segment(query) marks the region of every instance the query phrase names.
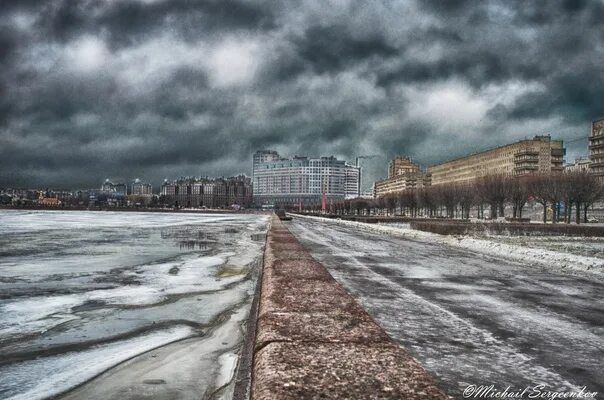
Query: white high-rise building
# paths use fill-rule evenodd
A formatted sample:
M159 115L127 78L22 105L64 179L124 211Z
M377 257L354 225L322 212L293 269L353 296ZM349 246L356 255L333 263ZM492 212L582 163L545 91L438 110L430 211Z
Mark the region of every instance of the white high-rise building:
M254 154L253 161L253 186L254 202L258 205L292 206L320 204L323 195L329 200L342 200L359 196L360 168L349 164L332 156L328 157L312 158L296 156L290 159L281 157L277 152L264 150Z

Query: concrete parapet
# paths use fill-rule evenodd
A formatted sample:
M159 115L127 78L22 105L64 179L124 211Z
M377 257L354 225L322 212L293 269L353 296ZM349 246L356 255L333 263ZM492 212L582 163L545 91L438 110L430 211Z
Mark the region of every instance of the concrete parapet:
M251 399L448 399L447 395L437 387L433 379L406 351L391 340L384 331L330 274L323 266L312 257L287 229L285 225L275 217L267 238L255 344Z

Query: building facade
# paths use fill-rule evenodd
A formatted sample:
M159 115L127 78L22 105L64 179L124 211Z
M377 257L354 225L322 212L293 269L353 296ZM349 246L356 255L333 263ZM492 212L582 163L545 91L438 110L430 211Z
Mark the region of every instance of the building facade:
M256 152L255 152L253 156L253 165L255 165L272 161L277 161L281 159L282 159L278 153L277 151L271 150L260 150Z
M374 182L374 197L381 197L385 195L410 189L421 188L430 184L429 176L423 172L417 164L413 163L409 157L400 157L400 156L390 161L388 171L388 178Z
M152 185L148 183L143 182L139 179L137 178L131 185L131 187L130 194L136 196L148 196L152 195Z
M565 165L564 168L564 172L586 172L590 171L590 168L591 162L589 158L577 158L574 163Z
M100 190L103 193L108 195L123 196L127 196L127 185L124 183L114 183L107 179L103 183Z
M598 120L592 121L591 132L589 138L589 158L591 162L590 167L591 172L604 181L604 118Z
M524 175L528 173L562 171L565 152L562 140L552 140L549 135L544 135L502 146L456 159L440 164L430 166L427 171L431 178L431 184L436 185L444 183L467 182L482 176L493 174L514 175Z
M253 189L254 201L256 205L264 205L292 207L320 204L323 195L329 200L342 200L348 198L358 197L360 186L360 168L333 157L312 158L296 156L290 159L281 157L278 153L268 150L263 150L255 153L253 157Z
M170 182L166 179L163 183L160 190L160 201L164 204L175 207L197 208L201 207L214 208L249 207L252 202L252 196L251 179L243 175L234 177L210 179L211 178L195 178L193 177L183 178Z

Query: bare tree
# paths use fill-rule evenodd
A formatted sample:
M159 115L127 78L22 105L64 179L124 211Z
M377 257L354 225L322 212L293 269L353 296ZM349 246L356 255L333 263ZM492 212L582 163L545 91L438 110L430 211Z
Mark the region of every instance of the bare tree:
M425 214L429 217L433 217L435 211L436 205L433 187L425 187L418 190L417 194L417 198L419 207L424 208Z
M573 206L576 202L576 196L581 184L578 178L577 172L567 172L563 174L561 186L562 188L562 197L561 199L565 207L564 220L568 225L571 221L572 217L572 210Z
M587 222L587 208L597 201L603 198L604 194L604 188L598 178L587 172L580 172L573 175L573 180L576 191L574 197L575 202L576 220L577 225L581 222L581 211L583 206L584 222Z
M477 199L476 191L473 184L463 183L458 186L457 191L458 195L458 199L461 210L462 218L468 219L470 215L470 210L472 206L476 203Z
M358 199L353 200L352 204L352 208L355 210L356 214L357 215L361 215L362 211L366 208L366 204L367 204L366 200L360 198Z
M438 195L437 198L439 199L440 205L444 207L446 211L446 216L449 218L454 218L455 210L457 206L458 202L458 198L457 185L453 184L442 184L437 186L436 185Z
M415 189L411 190L407 190L405 193L406 200L407 206L409 210L412 217L417 217L418 211L418 200L417 191L418 190Z
M536 201L543 206L543 223L547 223L547 206L549 203L549 187L550 179L548 174L536 174L529 177L528 183L529 191L535 200Z
M563 198L565 194L565 176L561 173L550 173L548 177L548 182L547 193L548 199L552 207L553 214L552 215L552 223L556 223L559 218L559 203Z
M395 214L397 203L397 195L396 193L392 193L385 196L385 205L386 203L387 212L393 215Z
M504 217L504 206L507 195L506 188L506 179L504 175L500 174L495 174L491 175L485 175L477 180L476 185L482 199L483 199L490 205L491 211L491 219L494 219L498 217L498 211L500 216Z
M507 194L508 201L511 203L513 212L513 218L522 218L522 212L524 207L528 201L530 196L526 177L507 177L505 182Z

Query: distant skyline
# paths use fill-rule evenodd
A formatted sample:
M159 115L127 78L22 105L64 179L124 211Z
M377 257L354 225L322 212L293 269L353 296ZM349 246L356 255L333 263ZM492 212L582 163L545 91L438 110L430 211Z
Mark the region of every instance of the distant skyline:
M604 46L604 2L597 0L508 1L432 0L374 2L317 0L305 2L148 0L75 1L71 0L41 1L25 0L0 2L0 186L73 188L98 187L105 178L128 181L138 177L157 186L163 179L189 175L225 176L251 173L252 155L258 149L274 149L285 155L333 156L353 162L356 156L374 154L381 157L363 161L365 186L386 175L388 159L405 154L424 166L544 133L566 141L568 163L587 154L587 138L592 120L604 117Z

